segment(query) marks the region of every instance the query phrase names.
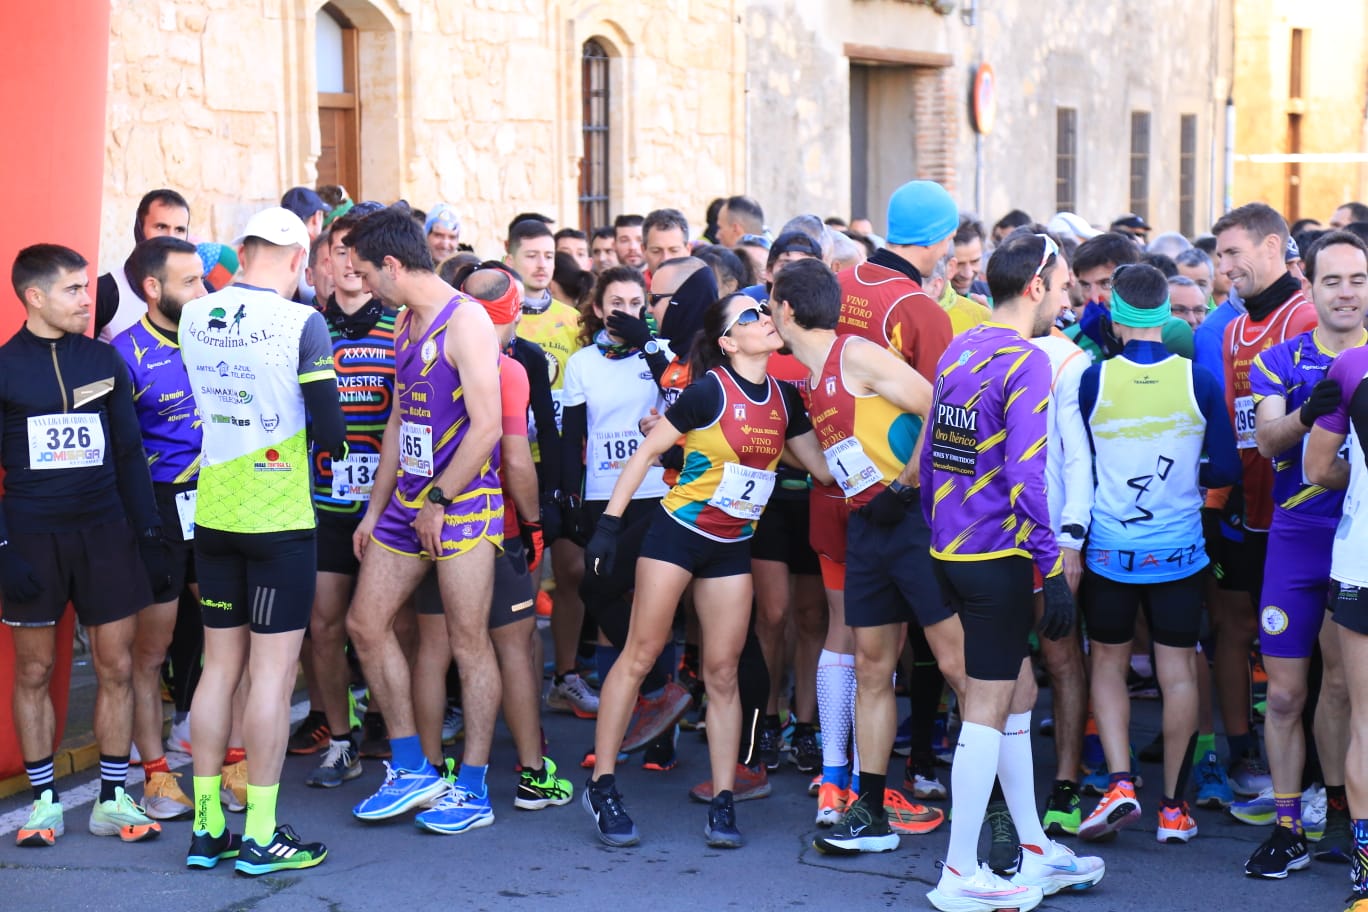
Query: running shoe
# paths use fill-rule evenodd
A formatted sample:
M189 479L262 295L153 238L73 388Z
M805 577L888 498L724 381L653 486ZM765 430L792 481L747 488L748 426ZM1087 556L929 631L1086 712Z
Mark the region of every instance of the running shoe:
M945 813L939 809L909 802L898 789L885 789L883 802L886 818L891 829L900 834L913 835L923 835L934 831L945 822Z
M1066 781L1056 781L1047 800L1042 822L1045 833L1053 837L1065 835L1074 836L1078 835L1082 821L1081 802L1076 784Z
M798 771L804 774L811 774L819 771L822 764L822 750L818 733L815 729L808 727L795 733L792 743L791 759Z
M1347 804L1342 800L1329 802L1322 837L1313 853L1315 860L1336 863L1348 863L1353 856L1354 842Z
M1018 886L1039 887L1047 897L1063 890L1081 891L1089 888L1099 882L1105 874L1105 864L1101 858L1092 856L1076 856L1073 851L1058 842L1050 841L1043 847L1023 846L1019 870L1010 880Z
M661 694L653 699L640 697L629 723L621 749L630 753L647 746L672 728L687 711L690 701L689 691L673 681L667 683Z
M443 744L451 744L464 735L464 728L463 711L460 706L448 705L444 714L441 736Z
M442 797L448 789L448 785L436 769L425 761L422 769L413 771L395 768L386 760L385 765L386 774L384 781L376 793L357 804L353 809L353 815L362 820L379 820L394 817L420 806L425 806Z
M642 769L649 771L667 772L675 768L678 763L677 744L679 729L677 725L665 733L657 737L647 748L643 755Z
M179 722L173 722L168 735L165 740L164 746L167 753L182 753L188 755L192 755L189 714Z
M192 838L186 860L187 867L202 869L213 869L220 860L236 859L239 855L241 848L241 838L225 828L219 836L215 837L204 831L192 831Z
M311 709L287 741L287 753L291 755L309 755L326 749L332 737L325 713Z
M361 758L374 759L390 759L392 755L389 740L387 727L383 717L380 713L367 711L362 718L362 733L358 753Z
M744 842L736 823L736 815L732 796L725 793L721 796L715 797L710 803L704 833L708 846L719 848L740 848Z
M948 766L952 763L957 741L950 735L950 727L949 720L945 718L937 718L934 723L933 730L932 751L937 763Z
M1230 813L1236 820L1250 825L1259 826L1272 825L1276 817L1276 810L1272 787L1270 786L1253 797L1246 800L1233 801L1229 808Z
M543 757L543 769L539 771L521 770L514 803L517 808L525 810L540 810L550 806L563 806L569 804L573 798L573 786L568 779L558 777L556 764L548 757Z
M115 787L115 799L93 803L88 825L89 831L95 836L118 836L123 842L137 842L154 839L162 833L160 824L148 817L143 810L122 787Z
M1355 890L1346 900L1349 904L1344 912L1368 912L1368 890L1363 891Z
M31 847L54 846L57 838L64 835L63 805L53 800L53 790L45 789L40 798L34 801L32 811L28 819L18 830L16 836L16 845L23 847Z
M1301 811L1301 815L1304 834L1309 842L1318 842L1322 840L1325 833L1327 818L1327 802L1324 788L1313 785L1303 792Z
M1187 843L1198 834L1198 825L1190 814L1187 804L1183 802L1178 808L1162 807L1158 815L1157 840L1163 843Z
M459 785L443 779L444 793L425 810L416 815L415 824L420 828L443 834L455 834L492 825L495 819L487 788L483 794L478 795Z
M1104 760L1100 767L1083 776L1080 783L1081 794L1097 796L1104 796L1111 788L1111 776L1107 765ZM1132 748L1130 755L1130 767L1131 779L1136 789L1143 788L1143 777L1140 773L1137 758Z
M943 800L947 798L948 792L944 784L939 781L934 769L934 760L928 757L909 759L905 770L904 789L912 794L917 800Z
M169 820L181 817L193 811L193 802L182 790L177 780L181 777L181 773L165 772L154 772L146 779L142 806L147 816L157 820Z
M270 843L263 847L250 838L243 838L235 865L236 873L252 876L257 876L284 870L299 870L316 866L327 858L327 847L322 843L304 843L290 826L282 824L277 827Z
M1081 765L1085 773L1095 773L1105 771L1106 767L1105 753L1099 735L1095 733L1085 734L1083 742Z
M835 855L853 855L869 852L888 852L898 848L900 837L890 826L887 818L875 820L867 805L864 795L851 804L841 820L826 835L815 837L813 847L824 854Z
M1010 909L1029 912L1042 902L1044 894L1040 887L1017 884L996 874L987 865L981 865L966 876L958 873L942 864L940 877L936 887L926 895L934 907L942 912L983 912L983 910Z
M1041 737L1048 738L1052 738L1055 730L1055 723L1053 717L1049 716L1043 716L1037 724L1037 732Z
M892 754L904 757L909 756L912 748L911 729L911 717L907 716L899 723L895 733L895 738L892 750Z
M767 771L762 763L749 767L738 763L736 767L733 790L733 800L737 802L764 798L770 795L772 790ZM710 803L714 796L713 781L710 779L697 785L690 790L689 796L692 800L702 803Z
M823 777L820 773L809 780L807 791L810 796L815 796L819 794L820 788L823 783Z
M598 837L604 844L614 847L627 847L639 843L639 836L636 826L628 815L611 776L604 776L596 786L592 779L587 781L582 794L582 804L587 813L595 819Z
M547 694L546 701L548 709L571 713L581 719L594 719L597 715L599 704L599 697L577 673L572 672L563 676L558 683L554 680Z
M1234 801L1234 794L1223 767L1214 751L1208 751L1192 770L1193 778L1197 785L1196 803L1199 808L1222 809L1231 806Z
M825 782L820 785L818 795L818 808L816 816L816 824L820 826L833 826L840 822L848 806L853 800L850 792L831 782Z
M1228 770L1229 783L1235 795L1242 797L1255 797L1265 788L1272 788L1271 776L1264 760L1256 754L1249 753L1235 761Z
M1307 841L1304 835L1294 833L1285 827L1274 826L1271 834L1249 857L1244 868L1248 876L1267 879L1285 879L1290 871L1303 869L1309 866L1311 859Z
M1079 837L1088 841L1097 841L1115 833L1127 825L1139 819L1141 814L1140 804L1136 798L1133 783L1123 780L1113 785L1079 827Z
M776 771L780 765L781 731L777 726L772 728L762 723L756 741L755 748L758 761L770 771Z
M985 821L989 828L991 839L988 863L990 869L1002 876L1007 876L1016 870L1019 863L1020 841L1008 807L1004 801L998 800L989 802L986 809Z
M580 764L581 768L592 770L596 764L596 754L595 749L591 748L585 751ZM617 756L617 763L624 763L629 759L630 755L624 752L620 752Z
M228 811L238 813L246 810L247 775L247 762L243 760L232 764L226 765L221 768L221 779L220 798Z
M321 788L335 788L362 775L363 769L353 742L349 739L341 742L331 741L320 763L306 778L306 786Z

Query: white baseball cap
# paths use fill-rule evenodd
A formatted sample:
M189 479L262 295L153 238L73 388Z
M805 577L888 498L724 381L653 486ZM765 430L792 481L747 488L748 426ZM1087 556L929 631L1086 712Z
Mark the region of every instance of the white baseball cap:
M1091 226L1083 219L1075 213L1066 211L1060 211L1055 214L1046 225L1047 229L1059 235L1071 235L1081 241L1087 240L1105 233Z
M282 207L276 206L259 211L250 218L242 234L234 241L234 245L241 245L248 237L255 237L279 246L297 245L307 251L310 246L310 239L307 228L297 215Z

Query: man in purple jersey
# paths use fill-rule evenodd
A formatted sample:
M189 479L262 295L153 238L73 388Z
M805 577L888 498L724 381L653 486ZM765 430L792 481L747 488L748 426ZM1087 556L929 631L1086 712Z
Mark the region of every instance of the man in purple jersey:
M950 843L940 880L927 897L940 910L1034 908L1046 893L1092 886L1105 874L1101 858L1079 858L1044 834L1037 814L1029 723L1037 692L1026 650L1033 614L1033 563L1044 579L1045 610L1038 629L1053 639L1071 632L1075 608L1050 524L1045 485L1048 403L1052 373L1048 356L1028 340L1045 333L1064 305L1069 271L1054 242L1044 235L1020 235L1002 243L988 263L987 274L995 305L993 319L957 337L939 361L930 423L921 453L922 506L931 527L933 567L943 591L955 606L963 623L967 680L960 735L951 774L954 803ZM1023 848L1017 873L1008 881L977 862L978 839L994 778L999 779Z
M386 716L393 760L380 791L355 806L353 813L362 820L385 819L436 801L416 819L420 826L440 833L457 833L494 823L485 777L501 692L500 673L488 630L495 557L503 543L503 503L495 447L502 433L498 336L484 308L437 277L422 231L404 206L396 206L365 217L346 238L354 270L378 298L408 311L396 328L396 402L387 427L370 503L353 539L362 565L347 624L368 680ZM393 629L396 615L432 565L435 560L450 643L462 684L466 732L463 761L455 781L444 779L423 754L414 717L409 665Z
M1368 300L1368 249L1358 237L1343 231L1324 235L1307 252L1305 263L1318 320L1317 327L1257 355L1249 375L1256 409L1256 439L1261 454L1274 460L1274 508L1260 608L1260 645L1268 681L1265 741L1273 788L1275 826L1271 835L1247 860L1244 871L1252 876L1279 879L1309 863L1310 853L1301 818L1301 782L1306 751L1302 719L1313 651L1319 639L1324 668L1314 730L1327 793L1326 831L1314 854L1327 860L1348 860L1353 846L1343 781L1348 734L1347 703L1340 652L1331 627L1323 625L1330 584L1331 556L1344 494L1309 482L1303 466L1303 451L1313 423L1339 406L1342 391L1327 375L1337 354L1368 342L1363 323Z

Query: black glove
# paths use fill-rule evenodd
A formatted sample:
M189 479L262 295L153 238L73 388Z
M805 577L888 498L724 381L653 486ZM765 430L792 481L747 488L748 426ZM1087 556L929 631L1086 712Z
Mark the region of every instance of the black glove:
M168 550L160 528L149 528L143 532L138 541L139 552L152 590L154 603L168 602L178 594L171 589L172 568Z
M609 315L606 321L607 330L632 348L641 348L651 339L652 335L650 328L643 318L634 316L624 311L615 311Z
M873 524L882 527L893 527L902 521L911 507L917 501L918 489L895 482L888 486L860 509L860 514Z
M684 452L683 447L676 444L672 446L663 453L661 455L658 460L660 464L664 469L671 470L682 471L684 466Z
M547 493L542 496L540 504L540 515L544 541L550 543L561 537L563 533L563 518L559 502L555 494Z
M1060 640L1072 632L1075 615L1075 603L1072 593L1063 573L1046 578L1043 583L1044 611L1037 629L1043 637L1053 640Z
M559 507L561 514L561 537L566 538L579 547L583 548L592 533L587 520L581 499L575 494L563 494L559 501Z
M1302 424L1308 428L1312 427L1316 419L1332 412L1340 405L1342 398L1342 392L1337 382L1329 379L1322 379L1315 384L1309 397L1299 409L1299 417Z
M594 576L605 577L611 574L617 548L617 542L621 521L619 517L604 514L600 519L596 530L585 548L585 559L586 573Z
M44 588L31 565L9 541L0 541L0 592L6 602L17 603L31 602L41 594Z

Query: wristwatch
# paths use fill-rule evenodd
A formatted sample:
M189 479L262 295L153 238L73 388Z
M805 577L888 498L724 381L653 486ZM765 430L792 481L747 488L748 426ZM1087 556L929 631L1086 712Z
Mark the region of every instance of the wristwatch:
M446 496L440 487L434 485L428 490L427 498L429 502L440 505L444 507L450 507L454 502Z
M1066 535L1081 543L1086 538L1086 531L1081 524L1073 523L1061 527L1060 531L1062 535Z
M643 345L643 352L648 355L654 355L659 353L663 350L660 342L657 338L653 337Z

